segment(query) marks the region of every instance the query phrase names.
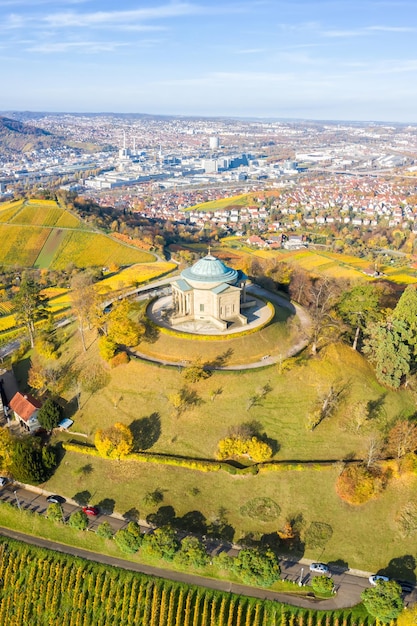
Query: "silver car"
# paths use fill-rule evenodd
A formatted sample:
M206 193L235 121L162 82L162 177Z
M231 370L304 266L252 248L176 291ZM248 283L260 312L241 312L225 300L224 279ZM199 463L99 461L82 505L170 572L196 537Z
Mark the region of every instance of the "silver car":
M328 566L322 563L312 563L309 568L311 572L312 572L320 574L328 574L329 570Z

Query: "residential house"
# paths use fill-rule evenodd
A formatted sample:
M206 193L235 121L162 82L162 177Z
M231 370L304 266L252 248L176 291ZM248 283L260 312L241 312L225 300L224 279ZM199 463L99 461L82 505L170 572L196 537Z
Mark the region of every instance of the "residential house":
M39 409L42 407L41 403L32 396L28 394L25 395L19 392L17 392L10 401L9 405L10 409L14 412L15 418L19 421L21 426L31 434L32 434L41 428L37 418Z
M268 247L268 244L262 239L259 236L255 235L251 235L251 236L247 238L246 243L249 245L261 247Z

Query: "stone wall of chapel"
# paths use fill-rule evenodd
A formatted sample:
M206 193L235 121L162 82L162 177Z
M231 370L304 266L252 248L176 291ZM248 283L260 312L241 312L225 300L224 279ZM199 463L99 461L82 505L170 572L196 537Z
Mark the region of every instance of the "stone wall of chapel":
M211 291L207 290L194 290L194 315L197 317L201 317L207 315L217 317L216 306L216 296Z
M237 316L240 312L240 292L235 291L219 295L219 303L218 314L221 319L231 319Z

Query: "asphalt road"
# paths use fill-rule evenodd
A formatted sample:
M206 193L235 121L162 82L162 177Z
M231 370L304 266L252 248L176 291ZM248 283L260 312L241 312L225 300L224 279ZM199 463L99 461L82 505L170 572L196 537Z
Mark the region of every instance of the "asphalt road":
M279 601L302 607L329 610L353 606L359 602L361 592L370 585L367 578L369 573L354 573L347 571L331 571L337 592L334 597L326 600L318 600L297 596L298 587L302 584L307 584L310 578L309 561L304 560L296 561L280 559L282 579L294 582L294 594L283 594L229 582L172 571L168 569L152 567L69 546L0 527L1 534L37 545L102 563L116 566L154 576L248 596ZM39 489L31 490L15 484L0 488L0 501L9 502L25 510L30 510L42 515L46 515L48 504L45 496ZM119 515L100 512L98 516L89 518L89 530L94 532L103 521L108 521L114 532L127 525L127 521ZM224 549L231 555L237 554L238 547L211 540L206 546L213 555ZM75 502L67 500L62 506L63 515L66 520L72 512L81 509ZM417 602L417 591L415 588L412 593L408 594L404 598L407 604ZM149 532L151 528L142 522L141 527L143 532Z

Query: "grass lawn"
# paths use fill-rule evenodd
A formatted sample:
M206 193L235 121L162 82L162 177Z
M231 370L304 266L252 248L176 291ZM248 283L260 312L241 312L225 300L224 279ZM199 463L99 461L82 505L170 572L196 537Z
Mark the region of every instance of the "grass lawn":
M73 431L87 433L90 443L96 430L120 421L133 427L139 447L157 453L213 459L218 440L226 435L231 426L254 421L274 444L276 460L337 460L353 455L361 458L365 450L367 437L373 426L358 436L349 426L352 405L360 399L378 401L381 408L375 418L381 428L388 428L398 415L412 415L416 409L413 399L408 391L390 392L376 382L371 368L361 356L342 344L324 349L317 358L306 361L294 360L284 363L281 373L278 366L250 371L216 372L208 379L191 385L200 402L176 418L168 397L186 383L177 368L170 368L134 361L109 371L110 380L106 387L92 396L81 394L81 410L75 413ZM302 516L302 539L311 522L324 522L331 526L332 534L327 544L317 550L305 545L305 555L310 558L328 561L343 560L351 567L374 571L407 554L417 558L417 546L399 536L396 518L400 508L417 497L417 476L393 478L380 498L360 507L350 507L337 497L334 486L339 469L334 465L321 470L310 467L301 471L262 472L257 475L233 476L222 472L205 473L183 468L123 461L118 462L67 452L59 468L46 486L48 490L72 497L80 491L89 490L93 504L107 498L114 501L115 510L122 514L135 506L143 519L158 508L145 502L146 494L160 488L163 494L162 514L208 523L224 516L234 541L250 534L257 537L282 529L288 517ZM343 399L337 412L312 432L307 427L307 415L332 384L343 390ZM255 497L271 498L280 508L278 516L265 522L246 516ZM76 338L71 347L88 368L96 359L96 342L91 343L86 355L80 355ZM248 410L248 399L267 383L272 388L260 404ZM212 394L215 389L220 390L213 401ZM89 471L79 471L87 465Z
M401 570L401 560L407 554L417 559L417 546L399 536L395 522L397 507L417 497L416 478L408 485L394 480L380 499L358 508L348 506L337 497L334 487L338 469L323 471L312 470L262 474L257 476L235 477L223 473L207 474L185 469L105 460L67 452L63 462L46 488L72 496L85 489L91 493L91 503L97 503L106 498L114 501L115 510L123 514L133 507L138 509L142 520L159 508L144 503L144 495L159 488L164 498L159 511L162 520L172 521L173 517L191 520L201 528L203 523L211 523L222 515L229 526L229 538L239 542L245 535L259 539L265 534L275 533L283 527L287 516L302 516L302 537L312 522L324 522L330 525L333 533L327 544L314 550L307 545L303 551L306 557L327 562L343 561L349 566L371 571L390 566ZM273 499L282 509L276 520L262 522L243 515L240 508L259 495ZM81 479L76 471L87 463L91 464L90 474Z
M159 331L157 338L149 342L143 340L138 347L138 351L149 356L179 363L199 358L205 362L215 360L226 353L228 353L226 365L246 364L260 360L264 355L282 356L286 354L291 347L299 341L300 335L298 321L290 316L288 310L282 307L275 306L275 314L272 322L259 331L240 336L215 339L215 338L206 339L197 335L189 335L189 338Z

